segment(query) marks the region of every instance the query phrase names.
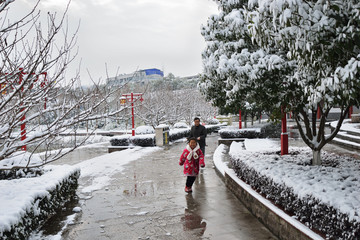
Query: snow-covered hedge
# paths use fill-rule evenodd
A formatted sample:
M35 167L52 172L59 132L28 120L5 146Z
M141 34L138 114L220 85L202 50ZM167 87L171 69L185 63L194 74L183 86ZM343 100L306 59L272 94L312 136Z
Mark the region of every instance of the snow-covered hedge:
M154 134L155 132L154 128L151 126L140 126L135 129L135 134L138 135Z
M220 135L220 137L224 139L231 138L250 138L248 139L257 138L280 138L281 134L281 125L279 124L268 123L258 128L248 128L242 129L228 128L222 129L219 131Z
M185 129L183 128L179 129L170 129L169 136L169 141L172 142L179 139L186 138L190 135L190 128Z
M235 143L234 141L229 152L234 170L241 179L265 197L270 200L310 228L315 229L323 233L328 239L360 239L360 201L359 197L360 181L359 177L360 173L359 165L356 160L345 157L332 154L322 153L323 166L310 166L312 156L312 152L307 148L290 148L290 154L286 156L280 156L272 150L243 150L243 143ZM264 146L264 144L258 142L255 144ZM245 140L245 149L247 144Z
M263 133L262 133L260 128L251 128L241 129L225 128L227 129L222 129L219 131L220 135L220 137L224 139L231 138L259 138L263 137Z
M139 135L133 136L129 135L125 135L113 137L110 139L111 146L127 146L132 145L146 147L151 146L155 146L156 142L154 134L147 134L145 135ZM169 142L171 142L175 141L179 139L186 138L190 135L190 128L173 128L175 129L170 129L169 136ZM206 125L207 133L210 134L213 132L217 131L220 127L220 125Z
M220 121L217 119L215 118L211 118L213 119L208 119L206 122L207 124L214 125L220 124Z
M114 137L110 140L111 145L114 146L127 146L132 145L146 147L151 146L155 146L156 141L155 140L155 135L153 134L148 134L146 135L139 135L137 136L125 135ZM170 142L186 137L188 137L190 133L190 129L180 128L182 129L170 129L169 136L169 140Z
M32 231L38 228L52 215L61 210L63 206L74 198L78 184L78 179L80 175L80 170L76 168L68 166L57 166L52 168L47 166L44 173L40 176L31 178L24 178L9 180L0 180L0 204L0 239L27 239Z
M207 134L211 134L213 132L217 132L221 129L219 128L225 124L217 124L215 125L205 125L207 132Z
M178 122L176 123L175 123L173 127L176 128L189 128L189 126L184 122Z
M150 147L155 146L155 135L153 134L147 134L143 135L138 135L134 136L128 135L124 135L111 138L110 142L111 144L111 146L135 146Z

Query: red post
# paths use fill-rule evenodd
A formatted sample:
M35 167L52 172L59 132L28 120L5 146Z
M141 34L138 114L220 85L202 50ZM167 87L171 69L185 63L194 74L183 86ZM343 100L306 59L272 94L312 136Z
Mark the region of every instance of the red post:
M27 140L26 139L26 124L24 123L25 119L26 119L25 114L21 117L21 121L23 122L21 125L21 141ZM28 146L24 145L20 148L25 151L26 151L27 147ZM21 111L22 112L24 109L21 110Z
M353 113L353 106L350 106L348 114L348 118L350 118L350 120Z
M282 118L281 122L282 127L281 140L281 155L287 155L288 153L288 138L286 118L286 114L283 107L282 107L281 111L282 113Z
M242 125L241 112L241 108L239 111L239 129L242 129Z
M134 101L140 100L141 103L143 101L142 94L143 93L138 93L134 94L132 91L130 94L123 94L121 100L120 98L120 102L123 106L126 102L126 101L130 101L131 103L132 122L132 136L135 136L135 125L134 120L135 122L134 109ZM135 97L137 98L134 98Z
M318 105L317 112L317 119L320 119L321 115L320 108Z
M20 121L22 122L21 125L21 141L25 141L26 139L26 126L25 122L26 118L25 113L21 116ZM27 73L25 73L23 72L23 68L19 68L20 71L19 76L19 85L21 85L23 80L23 76L22 75ZM28 146L24 145L20 148L24 151L26 151L27 147ZM22 112L26 109L23 108L19 111ZM23 91L23 87L22 86L21 91Z
M133 96L133 92L131 92L131 101L132 115L132 136L135 136L135 132L134 117L134 104L133 99L134 101Z

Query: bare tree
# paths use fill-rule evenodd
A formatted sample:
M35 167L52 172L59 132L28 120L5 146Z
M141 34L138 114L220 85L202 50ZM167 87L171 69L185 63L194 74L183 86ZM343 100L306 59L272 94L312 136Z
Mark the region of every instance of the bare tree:
M10 5L15 0L0 0L0 56L1 60L0 73L1 92L0 97L0 170L34 167L40 166L58 159L67 153L84 143L83 140L67 150L50 151L50 147L60 133L70 129L76 132L75 126L85 121L100 119L106 117L117 116L124 109L120 107L109 111L108 99L116 89L111 91L102 91L96 83L93 88L86 91L80 88L76 88L76 84L79 79L79 74L70 79L65 79L65 72L68 66L74 59L76 55L76 40L78 29L70 34L66 19L69 3L63 14L59 16L55 13L48 12L45 17L38 9L39 0L30 12L22 18L15 20L7 18L7 14L11 11ZM48 150L40 162L30 163L34 153L38 147L45 144ZM26 164L17 164L8 160L20 155L25 159ZM31 151L20 151L26 144ZM39 19L46 17L46 24Z
M208 102L205 99L198 90L194 89L177 90L177 91L163 89L160 91L149 92L144 97L145 100L140 111L137 111L137 115L146 125L150 125L154 127L162 123L171 124L184 120L191 125L195 116L198 116L205 120L212 118L215 111L215 108Z

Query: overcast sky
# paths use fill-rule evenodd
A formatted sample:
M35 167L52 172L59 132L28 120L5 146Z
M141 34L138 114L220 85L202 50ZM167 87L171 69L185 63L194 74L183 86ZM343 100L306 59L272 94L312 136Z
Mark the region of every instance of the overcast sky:
M105 62L108 67L109 76L115 76L119 66L119 73L131 73L137 69L158 68L164 71L165 75L171 72L176 76L189 76L197 74L202 71L201 53L205 47L205 43L200 33L200 26L205 23L210 15L217 13L217 6L213 0L71 0L69 15L70 26L77 26L80 20L80 29L78 35L79 54L77 60L70 69L77 67L81 59L81 78L83 84L87 84L88 75L86 69L88 69L94 79L106 78ZM44 12L53 11L62 12L68 0L42 0L39 9ZM17 0L14 4L15 11L26 12L28 7L35 2L34 0Z

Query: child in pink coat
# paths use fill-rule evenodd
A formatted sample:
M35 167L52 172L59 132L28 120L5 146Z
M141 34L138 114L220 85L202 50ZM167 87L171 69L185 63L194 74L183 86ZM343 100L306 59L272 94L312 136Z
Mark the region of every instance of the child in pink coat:
M196 139L197 138L190 138L188 144L184 150L180 158L179 163L180 166L184 165L184 175L187 176L185 191L185 192L189 193L192 192L192 186L195 180L197 175L198 175L200 166L205 168L204 156Z

